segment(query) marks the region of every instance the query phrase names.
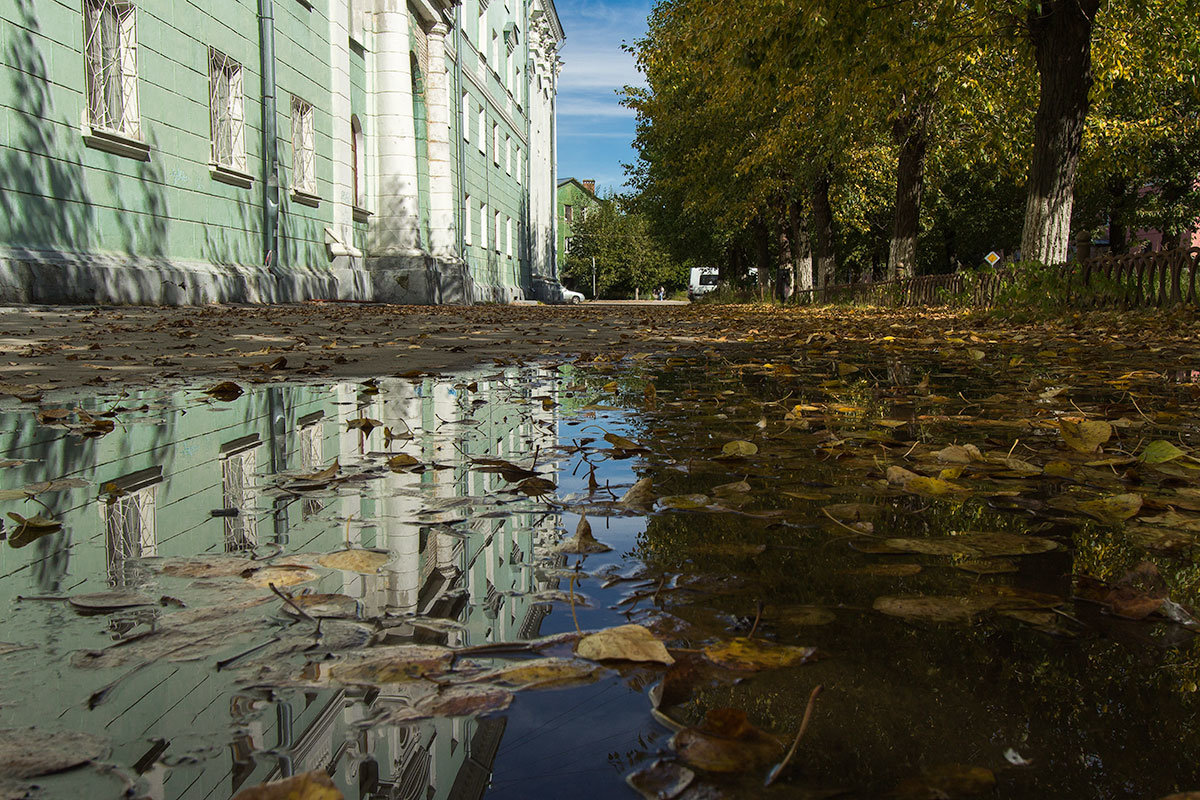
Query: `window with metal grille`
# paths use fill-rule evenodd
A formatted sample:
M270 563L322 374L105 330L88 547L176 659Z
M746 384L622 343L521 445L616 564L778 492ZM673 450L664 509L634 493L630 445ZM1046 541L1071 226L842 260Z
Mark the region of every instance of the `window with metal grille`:
M137 582L136 570L129 570L130 562L157 555L156 500L156 486L163 481L161 467L153 467L101 484L102 501L100 508L104 523L107 573L110 585L118 587Z
M91 127L120 133L135 138L141 137L137 84L137 45L135 9L132 3L119 0L84 0L86 79L88 123Z
M248 169L245 144L245 123L242 69L240 64L214 48L209 48L210 90L210 112L212 147L212 161L216 164L244 172Z
M314 106L300 98L293 96L292 103L292 130L293 164L292 187L294 191L302 192L312 195L316 195L315 160L315 139Z
M257 519L254 507L257 491L253 481L257 463L256 450L262 443L256 434L222 445L220 462L222 481L222 499L225 510L238 510L236 516L224 516L224 552L239 552L253 549L258 543Z

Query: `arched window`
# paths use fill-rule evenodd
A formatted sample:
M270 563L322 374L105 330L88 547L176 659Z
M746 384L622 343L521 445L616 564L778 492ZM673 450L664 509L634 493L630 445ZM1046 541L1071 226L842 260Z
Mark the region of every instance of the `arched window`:
M361 123L356 115L351 116L351 133L353 176L353 205L358 208L365 208L366 189L365 148Z

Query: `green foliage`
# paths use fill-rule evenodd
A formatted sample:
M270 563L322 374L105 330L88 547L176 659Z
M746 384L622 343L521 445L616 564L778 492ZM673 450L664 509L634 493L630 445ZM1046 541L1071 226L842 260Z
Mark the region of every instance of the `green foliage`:
M567 285L591 295L594 257L595 261L597 294L602 297L632 297L637 289L646 294L661 286L674 291L687 285L687 268L671 257L650 234L648 222L642 214L626 210L624 201L609 197L583 213L573 224L571 248L562 271L562 277Z

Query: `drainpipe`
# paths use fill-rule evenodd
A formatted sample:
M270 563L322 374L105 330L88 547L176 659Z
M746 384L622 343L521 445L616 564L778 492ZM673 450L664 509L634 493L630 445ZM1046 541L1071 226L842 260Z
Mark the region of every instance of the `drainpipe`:
M277 112L275 60L275 36L272 0L258 0L259 12L263 131L263 225L264 237L263 246L264 264L268 267L278 266L278 225L280 202L280 191L277 137Z
M457 249L468 273L470 272L465 245L465 228L468 212L465 199L465 155L463 133L461 129L456 139L458 170L458 205L460 212L458 223L456 227ZM455 79L454 90L457 103L459 127L463 125L462 77L463 47L462 24L462 4L455 5ZM469 125L473 114L467 116L467 132L469 136Z

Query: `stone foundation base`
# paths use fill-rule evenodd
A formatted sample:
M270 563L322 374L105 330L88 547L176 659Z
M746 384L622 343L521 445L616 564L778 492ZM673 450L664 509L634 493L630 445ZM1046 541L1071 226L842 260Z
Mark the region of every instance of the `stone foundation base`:
M411 254L364 258L338 256L325 268L296 267L274 268L240 265L220 266L202 262L0 248L0 304L155 305L199 305L217 303L273 304L319 299L414 304L510 303L525 296L520 288L475 283L465 263L439 260L419 251Z

